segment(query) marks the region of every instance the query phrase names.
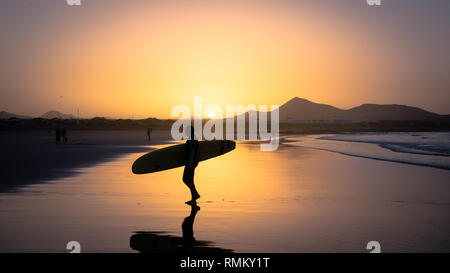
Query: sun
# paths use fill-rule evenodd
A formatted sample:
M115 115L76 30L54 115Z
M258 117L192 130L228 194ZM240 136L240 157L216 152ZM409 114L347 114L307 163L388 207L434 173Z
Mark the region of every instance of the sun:
M214 118L216 116L214 112L209 112L208 115L209 118Z

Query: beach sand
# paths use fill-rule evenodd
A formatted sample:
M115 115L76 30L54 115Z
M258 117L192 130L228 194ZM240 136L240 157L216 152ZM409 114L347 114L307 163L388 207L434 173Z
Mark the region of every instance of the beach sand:
M149 151L148 145L167 143L170 139L170 132L154 130L150 142L145 131L78 131L68 132L68 143L55 144L55 131L17 131L0 133L0 143L2 154L0 161L1 170L0 177L0 192L13 191L21 186L76 174L78 169L91 166L108 160L112 160L123 154Z
M366 246L369 241L380 241L382 252L449 252L450 248L450 182L450 171L440 169L350 156L308 148L283 145L275 152L260 152L259 145L239 142L234 152L200 163L196 171L196 185L202 197L198 200L200 208L193 225L195 238L218 251L251 252L368 252ZM76 172L64 177L59 176L47 181L17 188L12 192L0 194L0 252L68 252L65 245L70 241L79 241L82 252L136 252L136 238L139 246L152 252L168 251L158 243L179 241L182 235L182 223L192 210L183 202L189 199L188 190L181 180L182 168L144 175L131 174L131 163L146 151L129 150L114 154L114 158L102 158L88 166L76 168ZM152 149L146 146L135 146L139 149Z

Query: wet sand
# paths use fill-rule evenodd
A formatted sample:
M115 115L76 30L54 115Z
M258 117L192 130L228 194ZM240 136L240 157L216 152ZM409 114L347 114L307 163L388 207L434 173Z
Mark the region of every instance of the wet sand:
M447 170L360 158L301 147L282 145L277 152L260 152L259 145L239 143L235 151L220 157L200 163L196 173L196 183L201 195L198 212L192 225L195 239L215 251L254 252L367 252L366 245L369 241L380 241L382 252L449 252L450 248L450 182L450 172ZM78 169L78 174L20 188L16 192L0 194L0 252L68 252L65 248L68 241L79 241L83 252L158 252L178 249L183 233L182 224L193 211L183 202L189 199L189 193L181 181L182 168L146 175L133 175L130 170L131 162L145 152L138 152L121 156L94 166Z
M0 161L1 170L0 175L0 192L14 191L22 186L77 174L79 168L85 168L105 161L112 160L124 154L149 151L148 145L160 144L170 141L170 131L154 131L149 142L145 131L78 131L68 132L68 143L55 144L55 133L51 131L18 131L14 132L0 132L0 143L2 154Z

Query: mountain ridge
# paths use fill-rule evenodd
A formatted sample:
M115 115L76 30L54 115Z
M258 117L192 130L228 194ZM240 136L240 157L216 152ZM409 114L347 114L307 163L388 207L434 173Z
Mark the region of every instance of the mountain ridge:
M30 119L33 117L24 115L19 115L5 111L0 111L0 119L7 119L11 118L24 119Z
M43 114L44 115L39 116L39 118L48 119L55 119L53 118L62 119L75 119L74 115L68 114L64 114L58 111L54 110L50 110ZM23 119L32 119L36 117L16 114L5 111L0 111L0 119L8 119L12 118Z
M414 120L418 121L439 120L449 120L450 115L441 115L427 111L418 107L396 104L379 104L367 103L348 109L342 109L329 105L316 103L303 98L295 97L279 107L280 119L283 120L344 120L375 121L379 120L388 121L399 121Z
M51 110L47 112L40 116L41 118L50 119L58 118L59 119L75 119L75 117L73 115L69 114L64 114L58 111L54 110Z
M281 122L313 121L328 120L357 121L441 121L450 122L450 114L442 115L431 112L418 107L396 104L379 104L367 103L347 109L343 109L327 104L316 103L304 98L294 97L279 107L279 116ZM45 119L76 119L76 117L70 114L64 114L55 110L50 110L39 117ZM24 119L31 119L34 117L14 114L4 111L0 111L0 119L7 119L11 118ZM244 115L249 116L249 111L238 116Z

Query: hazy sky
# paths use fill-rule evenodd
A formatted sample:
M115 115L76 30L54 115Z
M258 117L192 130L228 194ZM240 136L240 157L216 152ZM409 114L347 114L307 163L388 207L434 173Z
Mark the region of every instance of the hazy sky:
M65 0L0 0L0 110L36 116L52 109L75 115L78 107L82 117L102 116L113 117L169 117L172 107L177 104L193 105L193 96L202 96L205 104L281 104L296 96L346 109L365 103L392 104L406 104L443 114L450 114L450 0L383 0L380 7L368 6L365 0L232 1L217 1L82 0L82 6L76 7L68 6Z

